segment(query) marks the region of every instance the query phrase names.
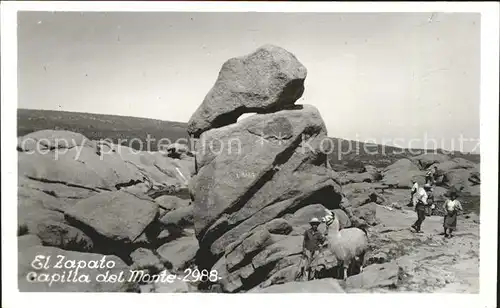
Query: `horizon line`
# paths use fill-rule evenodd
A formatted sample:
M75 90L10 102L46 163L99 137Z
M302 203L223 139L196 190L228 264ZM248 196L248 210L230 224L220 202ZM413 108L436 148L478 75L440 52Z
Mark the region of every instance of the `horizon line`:
M82 114L93 115L100 115L130 118L148 120L166 122L174 124L185 125L187 129L188 122L184 122L151 118L142 117L126 115L103 113L86 112L78 111L46 109L41 108L39 109L26 108L22 108L18 107L17 110L42 111L61 112ZM441 148L435 148L431 149L427 148L406 148L388 144L367 142L356 140L348 139L341 137L327 136L328 138L332 138L343 141L352 142L356 142L369 145L382 146L405 150L414 150L426 152L432 151L433 152L440 152L438 151L446 152L466 154L473 155L480 155L480 150L476 152L465 152L454 150L449 150Z

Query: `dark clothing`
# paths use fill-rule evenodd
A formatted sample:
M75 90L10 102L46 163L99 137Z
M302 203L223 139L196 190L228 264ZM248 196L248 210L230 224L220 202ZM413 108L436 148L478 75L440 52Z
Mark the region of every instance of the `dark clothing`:
M427 202L428 206L425 206L425 210L426 216L431 216L432 214L432 210L430 206L433 204L434 204L434 197L433 193L429 191L430 192L427 192L428 197L427 198Z
M435 184L435 183L437 179L437 173L435 169L432 169L427 172L425 177L426 181L426 183L431 184Z
M307 280L314 279L314 273L311 267L312 262L316 258L318 254L322 244L325 242L326 238L319 230L314 230L311 228L306 230L304 234L303 248L304 252L303 256L305 260L305 270L307 274Z
M304 269L306 273L307 276L305 277L307 280L311 280L314 279L315 273L311 267L312 263L319 253L319 250L313 251L306 250L304 255L305 263Z
M426 179L425 183L428 184L432 184L433 182L433 175L429 173L427 175L426 173L425 181Z
M417 215L417 220L413 225L417 232L421 230L421 226L426 217L426 206L422 203L419 202L416 206L415 211L416 209Z
M320 246L324 243L325 239L324 235L318 230L314 231L311 227L310 229L306 230L304 234L303 249L306 249L310 251L314 251L319 250Z
M447 229L454 231L456 230L457 222L457 211L450 211L452 212L447 212L447 213L444 218L444 228Z

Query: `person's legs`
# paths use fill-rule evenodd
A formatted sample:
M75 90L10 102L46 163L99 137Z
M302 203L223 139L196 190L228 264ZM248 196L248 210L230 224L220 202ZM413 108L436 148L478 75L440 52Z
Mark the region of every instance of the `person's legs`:
M314 272L312 268L312 262L315 256L316 252L317 251L311 251L309 257L307 277L307 280L311 280L314 279Z
M419 232L421 231L421 227L423 222L426 218L426 212L424 207L421 211L420 216L421 214L421 220L419 226Z
M310 273L310 268L312 256L312 252L308 250L306 250L305 257L305 271L304 275L307 281L308 279L309 281Z
M411 227L416 231L418 232L420 227L421 221L421 219L418 208L417 210L417 219Z
M425 210L421 207L417 209L417 216L418 216L417 220L415 224L415 228L419 233L421 230L421 226L423 222L425 219Z

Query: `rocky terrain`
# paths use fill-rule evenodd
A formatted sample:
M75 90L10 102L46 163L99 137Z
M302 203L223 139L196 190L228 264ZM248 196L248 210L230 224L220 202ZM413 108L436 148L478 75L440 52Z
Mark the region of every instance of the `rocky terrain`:
M328 132L321 116L315 106L295 104L303 94L307 70L293 54L277 46L266 45L247 55L230 59L223 64L216 82L186 126L194 148L173 144L164 151L139 151L127 146L101 141L92 134L86 135L71 130L41 129L20 136L18 140L18 217L19 287L21 291L154 292L289 292L327 292L338 293L377 292L479 292L479 220L480 172L478 163L458 156L430 153L403 157L384 165L364 164L359 170L335 171L328 156ZM327 209L334 212L344 228L359 227L368 231L370 246L363 272L343 280L335 274L339 262L325 249L315 263L319 279L307 282L295 280L300 263L302 236L311 218L325 216ZM437 207L423 225L423 234L412 233L409 228L417 216L409 205L411 179L424 183L425 170L436 164L440 173L434 193ZM450 190L458 191L467 211L459 218L456 236L446 240L442 235L442 204ZM141 279L119 279L134 273L141 273ZM257 113L241 120L237 120L244 113ZM151 279L168 276L173 279ZM53 266L61 259L61 267Z

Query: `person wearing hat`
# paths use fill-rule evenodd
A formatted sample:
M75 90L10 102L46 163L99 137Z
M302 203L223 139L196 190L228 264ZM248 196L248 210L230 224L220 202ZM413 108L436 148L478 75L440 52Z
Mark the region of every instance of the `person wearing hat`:
M453 191L450 194L450 198L445 201L444 206L445 214L444 221L443 226L444 224L444 234L445 238L452 238L452 231L456 230L457 220L458 211L462 211L463 209L460 202L456 199L457 197L457 192Z
M322 247L325 242L326 238L318 229L320 222L319 218L312 218L309 223L311 227L304 232L304 237L302 250L302 254L306 262L305 269L307 273L307 280L312 280L311 262L319 253L320 248Z
M427 198L428 200L428 191L430 191L431 187L430 183L426 183L423 188L421 186L415 195L414 196L413 205L415 206L415 210L417 213L417 218L416 222L410 227L419 233L422 233L421 228L421 226L426 216L426 208L428 205Z

